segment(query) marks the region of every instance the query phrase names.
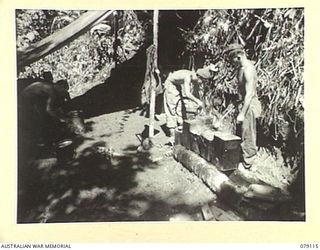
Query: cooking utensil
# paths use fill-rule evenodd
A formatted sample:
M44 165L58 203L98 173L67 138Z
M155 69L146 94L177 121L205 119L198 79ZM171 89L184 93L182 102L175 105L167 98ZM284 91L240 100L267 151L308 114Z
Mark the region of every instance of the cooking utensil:
M223 115L222 116L219 120L214 122L213 124L213 128L216 129L218 129L221 125L222 120L232 111L234 110L234 107L233 107L230 109Z

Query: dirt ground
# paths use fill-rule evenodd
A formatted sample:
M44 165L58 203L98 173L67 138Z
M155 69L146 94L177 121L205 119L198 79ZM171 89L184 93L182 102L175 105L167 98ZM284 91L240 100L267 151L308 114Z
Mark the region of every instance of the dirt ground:
M173 158L171 146L167 145L169 139L165 133L165 122L164 115L158 115L155 124L155 136L153 140L153 147L149 150L141 150L141 139L147 134L149 122L140 109L130 109L93 117L85 120L86 132L80 138L73 138L74 160L67 162L60 162L56 150L38 147L36 157L30 161L19 164L18 193L18 223L79 222L138 221L192 221L203 220L203 207L208 204L212 207L220 208L225 212L231 214L232 220L247 220L217 199L216 194L209 189L199 178L185 168ZM272 154L264 148L259 148L257 163L253 169L247 170L236 170L254 183L265 183L285 191L291 182L292 172L285 166L280 153ZM252 213L248 220L304 220L305 213L303 198L298 196L291 203L286 204L274 215L269 218L263 214ZM290 191L294 194L304 193L300 190L304 184L298 184L296 190Z
M161 127L165 122L160 115L155 127L158 132L154 139L154 147L148 152L136 152L141 143L139 135L143 132L149 120L140 114L140 110L127 110L95 117L85 120L87 129L84 138L80 139L77 143L75 160L67 164L57 162L57 158L53 152L47 152L40 155L32 164L28 163L26 174L20 182L20 187L18 205L18 222L24 223L33 222L68 222L145 221L200 220L201 206L207 203L216 201L216 195L198 178L173 159L170 146L165 145L168 139ZM106 150L111 148L116 154L111 158L105 154Z

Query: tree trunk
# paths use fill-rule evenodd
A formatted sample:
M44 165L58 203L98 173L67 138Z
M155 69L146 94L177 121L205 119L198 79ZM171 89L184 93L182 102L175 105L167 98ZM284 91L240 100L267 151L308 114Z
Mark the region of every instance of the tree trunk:
M118 62L117 50L119 45L118 36L118 14L116 10L114 13L114 35L113 52L113 60L115 64L115 68L117 66Z
M155 103L156 95L155 97L156 82L154 77L152 77L151 81L150 96L149 120L149 136L150 138L154 136L154 123L155 107ZM153 69L156 70L158 67L158 62L157 64L158 56L157 52L158 48L158 20L159 12L158 10L154 10L153 19L153 44L155 48L154 57L154 65ZM152 72L153 75L156 72Z

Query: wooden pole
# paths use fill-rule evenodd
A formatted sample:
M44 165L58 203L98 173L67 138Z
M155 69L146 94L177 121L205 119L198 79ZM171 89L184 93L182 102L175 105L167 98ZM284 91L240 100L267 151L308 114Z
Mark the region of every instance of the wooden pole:
M117 63L118 58L117 57L118 41L118 14L116 10L114 13L114 40L113 49L114 51L113 56L113 60L115 64L115 68L116 67L118 62Z
M149 136L150 138L154 136L154 126L155 106L155 94L156 82L154 77L152 77L151 82L150 100L149 113ZM159 10L154 10L153 15L153 43L155 51L154 54L154 70L158 68L158 24ZM153 75L156 72L152 72Z

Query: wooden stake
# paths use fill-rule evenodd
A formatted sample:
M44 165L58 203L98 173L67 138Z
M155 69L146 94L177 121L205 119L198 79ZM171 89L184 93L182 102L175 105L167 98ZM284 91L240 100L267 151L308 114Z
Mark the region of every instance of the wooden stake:
M118 60L117 56L118 42L118 15L117 11L114 11L114 35L113 52L113 60L115 64L115 68L116 67L118 62L116 61Z
M155 106L155 94L156 82L154 78L155 77L152 77L151 82L150 100L149 113L149 136L150 138L154 136L154 126ZM158 56L158 22L159 10L154 10L153 15L153 44L155 48L154 57L154 70L158 68L158 62L157 64Z

